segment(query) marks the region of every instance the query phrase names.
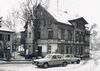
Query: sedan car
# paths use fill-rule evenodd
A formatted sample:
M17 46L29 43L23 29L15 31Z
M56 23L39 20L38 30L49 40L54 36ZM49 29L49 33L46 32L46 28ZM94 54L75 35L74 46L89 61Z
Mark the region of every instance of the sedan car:
M49 68L47 67L52 66L59 65L66 66L67 64L66 60L64 60L64 58L62 54L49 54L47 55L43 58L42 59L38 59L34 60L34 64L38 67Z
M67 63L75 63L79 64L81 59L76 57L72 54L64 54L64 59L65 59Z

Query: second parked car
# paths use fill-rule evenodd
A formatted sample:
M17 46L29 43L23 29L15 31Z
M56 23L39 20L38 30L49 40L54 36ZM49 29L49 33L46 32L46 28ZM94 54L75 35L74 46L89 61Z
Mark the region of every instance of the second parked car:
M67 63L75 63L79 64L81 59L76 57L72 54L64 54L64 59L65 59Z

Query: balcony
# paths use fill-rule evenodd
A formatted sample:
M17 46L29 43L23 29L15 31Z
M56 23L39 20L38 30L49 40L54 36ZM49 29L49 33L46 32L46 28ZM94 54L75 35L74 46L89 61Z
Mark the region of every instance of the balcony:
M58 43L58 40L51 40L53 39L45 40L40 40L42 39L38 40L38 43L43 44L54 43Z

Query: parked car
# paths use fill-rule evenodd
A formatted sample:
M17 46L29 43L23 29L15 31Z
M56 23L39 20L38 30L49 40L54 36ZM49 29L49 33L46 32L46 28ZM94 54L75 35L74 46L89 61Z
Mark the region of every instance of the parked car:
M75 63L79 64L81 59L76 57L72 54L64 54L64 59L65 59L67 63Z
M67 63L62 54L50 54L46 55L44 58L40 59L37 59L33 61L36 66L39 67L48 68L50 66L60 65L65 66L67 65Z

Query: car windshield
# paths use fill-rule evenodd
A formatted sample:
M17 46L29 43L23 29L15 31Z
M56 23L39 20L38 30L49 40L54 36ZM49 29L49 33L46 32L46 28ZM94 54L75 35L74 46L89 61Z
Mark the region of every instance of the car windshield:
M49 54L50 55L46 55L45 58L51 58L53 56Z

